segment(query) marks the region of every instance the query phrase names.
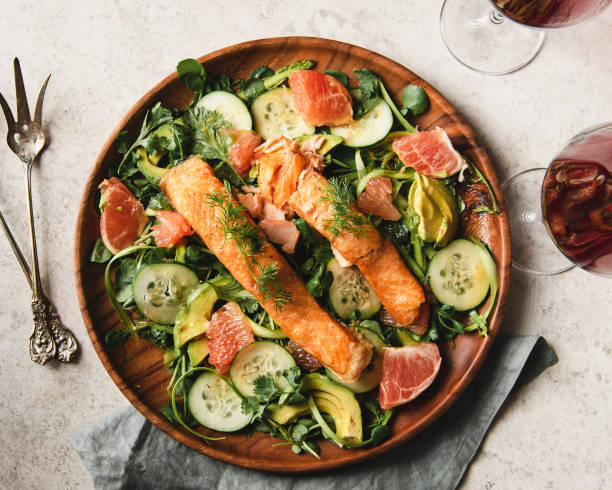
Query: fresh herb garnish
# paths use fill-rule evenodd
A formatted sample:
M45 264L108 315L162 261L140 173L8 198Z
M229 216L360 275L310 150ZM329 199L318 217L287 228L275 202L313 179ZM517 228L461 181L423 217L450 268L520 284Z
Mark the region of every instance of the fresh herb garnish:
M106 345L113 348L118 348L123 346L127 340L130 335L128 331L121 329L112 329L107 332L104 337Z
M337 237L342 233L349 233L353 235L357 238L363 237L371 226L367 218L355 209L355 199L351 184L345 179L332 177L323 190L320 200L331 205L333 212L332 219L327 220L323 223L332 237Z
M246 265L250 275L255 281L262 302L272 300L279 311L293 298L291 292L282 287L278 279L278 267L276 263L262 265L253 257L263 250L265 243L258 228L248 220L244 214L245 208L233 202L230 183L224 180L224 191L217 191L206 195L206 201L209 206L219 208L222 212L217 218L217 222L223 231L225 239L231 238L237 246L238 250Z
M253 71L249 79L240 81L238 84L239 89L236 93L237 96L246 101L252 102L256 98L265 92L274 88L282 83L294 72L298 70L307 70L313 67L316 63L310 60L304 60L295 62L289 66L284 67L271 74L263 69L267 67L261 67Z
M103 242L101 238L98 238L95 243L90 256L90 261L96 263L104 263L111 259L113 254L106 247Z
M329 69L324 71L324 73L331 76L335 78L347 88L349 87L349 79L347 75L343 72L337 70L331 69Z
M379 85L380 79L375 73L365 67L364 69L354 69L354 75L360 82L359 87L360 95L359 99L355 99L354 118L357 119L365 115L373 109L379 101Z
M416 116L426 111L429 107L429 99L425 91L422 87L411 84L404 88L402 95L402 106L400 110L403 115L411 114Z
M118 173L121 174L123 165L133 150L140 146L146 147L158 136L153 134L154 131L163 125L173 122L172 111L163 107L159 101L145 115L143 124L138 137L134 143L128 147L124 154L123 158L118 166ZM126 132L123 131L118 134L118 150L125 150L127 145L126 142Z

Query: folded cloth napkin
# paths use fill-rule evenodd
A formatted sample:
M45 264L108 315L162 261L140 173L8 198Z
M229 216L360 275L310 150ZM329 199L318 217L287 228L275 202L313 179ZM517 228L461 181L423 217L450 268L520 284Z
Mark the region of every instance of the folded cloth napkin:
M73 446L80 456L92 477L96 489L232 489L246 488L250 490L295 489L384 489L399 488L422 489L454 489L458 484L478 449L494 417L513 388L530 381L558 360L553 350L541 336L499 337L498 338L481 369L470 385L453 406L431 426L401 447L366 463L338 470L298 476L262 472L229 465L204 456L180 444L155 427L131 406L111 415L70 437Z

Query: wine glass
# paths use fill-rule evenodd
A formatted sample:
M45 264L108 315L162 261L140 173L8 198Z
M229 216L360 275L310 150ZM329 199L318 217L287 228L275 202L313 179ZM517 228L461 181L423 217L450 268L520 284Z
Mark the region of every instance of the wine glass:
M489 4L484 0L445 0L440 14L440 28L443 40L450 53L460 62L473 70L492 75L499 75L513 72L525 66L537 55L543 44L546 30L569 27L586 21L600 13L610 4L612 0L490 0Z
M508 212L513 238L513 263L517 268L532 273L544 275L556 274L568 270L575 265L601 276L612 277L612 123L605 123L588 129L575 136L558 152L547 168L535 168L519 173L501 185L508 204Z

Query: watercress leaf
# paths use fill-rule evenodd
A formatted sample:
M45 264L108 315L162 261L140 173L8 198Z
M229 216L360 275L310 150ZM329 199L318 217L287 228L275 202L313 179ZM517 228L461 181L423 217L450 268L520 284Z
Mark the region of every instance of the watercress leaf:
M404 115L409 113L416 116L426 111L429 107L430 102L426 92L422 87L411 84L404 88L402 95L402 106L400 110Z
M98 238L95 243L90 256L90 261L96 263L105 263L112 258L113 254L106 247L103 242L101 238Z
M300 233L300 238L305 245L315 244L316 242L311 228L303 218L299 218L295 220L294 219L294 223Z
M192 58L188 58L180 61L177 65L177 73L179 78L182 78L189 74L201 76L205 76L205 71L203 65L197 60Z
M390 437L391 433L390 428L386 425L377 425L372 431L371 435L372 445L378 445Z
M332 69L329 69L324 71L324 73L331 76L335 78L346 87L348 88L349 86L349 78L344 72Z
M108 331L105 335L105 342L109 347L118 348L123 346L127 340L130 335L128 331L120 329L115 329Z
M128 284L122 287L121 287L117 294L117 301L118 301L124 304L124 306L132 301L133 299L131 284Z
M260 79L274 75L274 70L273 70L267 66L263 65L255 69L250 73L249 79Z
M292 437L295 442L302 442L302 441L304 437L308 432L308 428L307 427L303 425L298 423L294 427L291 434Z
M229 77L225 74L220 74L215 77L215 78L218 85L218 90L226 91L232 93L233 93L231 89L231 81Z
M174 412L170 403L169 404L164 406L161 408L161 412L172 425L178 425L179 423L175 416Z
M296 454L300 454L302 450L300 446L296 444L292 444L291 447L292 451Z

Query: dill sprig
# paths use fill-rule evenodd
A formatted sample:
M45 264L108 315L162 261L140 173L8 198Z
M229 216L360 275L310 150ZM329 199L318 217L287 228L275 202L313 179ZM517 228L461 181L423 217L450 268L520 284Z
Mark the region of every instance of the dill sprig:
M219 207L222 212L217 218L217 222L223 231L225 240L230 238L235 242L251 276L256 283L257 290L261 296L263 303L272 299L277 310L281 310L288 302L293 301L291 292L282 287L278 279L278 266L276 262L261 267L254 257L258 253L263 250L264 242L257 227L251 224L243 213L246 208L235 203L232 199L231 187L229 181L224 181L224 190L206 194L206 203L212 207ZM259 274L256 274L256 269L259 269Z
M325 220L324 224L331 236L336 237L345 232L352 234L358 239L367 233L370 224L367 218L355 210L355 198L350 184L346 179L340 178L332 177L323 190L321 201L329 203L333 209L333 219Z

